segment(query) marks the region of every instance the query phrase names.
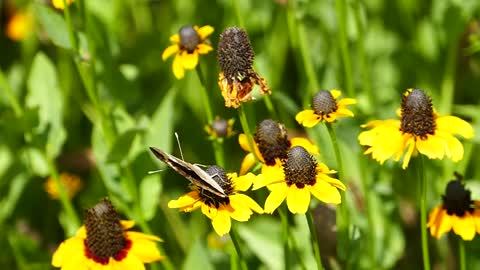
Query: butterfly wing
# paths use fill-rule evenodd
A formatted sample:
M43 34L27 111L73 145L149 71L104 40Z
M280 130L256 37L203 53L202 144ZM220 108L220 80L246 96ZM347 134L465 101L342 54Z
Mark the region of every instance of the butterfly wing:
M152 153L159 159L165 163L170 167L193 183L201 188L211 192L221 197L227 197L222 187L207 173L203 170L197 166L184 161L157 148L153 147L149 147Z

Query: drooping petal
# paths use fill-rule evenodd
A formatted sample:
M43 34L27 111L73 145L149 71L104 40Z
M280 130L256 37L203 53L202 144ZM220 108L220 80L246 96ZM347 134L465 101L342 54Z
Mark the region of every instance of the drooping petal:
M76 255L79 251L83 251L84 249L84 239L77 237L72 237L62 242L55 252L54 253L52 257L52 265L56 267L60 267L64 265Z
M115 259L110 259L110 261L108 265L112 265L112 269L118 270L122 269L137 270L145 270L145 266L144 265L139 258L134 255L133 253L129 252L126 257L119 261L113 260Z
M462 239L468 241L473 239L476 231L475 222L473 218L470 213L466 212L463 217L459 217L455 216L452 217L452 225L454 232L462 237Z
M313 186L309 186L308 188L311 193L319 200L326 203L336 204L340 204L341 202L341 197L340 193L337 188L324 181L317 181Z
M230 232L231 226L231 220L229 215L222 211L219 211L217 215L212 219L212 225L216 233L220 236L222 236Z
M336 99L341 96L342 92L341 91L336 89L332 89L331 91L330 89L330 92L333 98Z
M240 171L240 175L243 175L249 171L253 166L256 162L255 157L253 153L248 153L244 158L241 163Z
M169 38L170 42L177 44L181 43L180 42L180 36L179 34L175 34L173 35Z
M298 213L301 214L305 214L309 207L310 201L310 192L307 186L303 188L299 188L295 185L291 185L288 189L287 198L286 196L287 201L287 205L290 212L294 214Z
M250 217L253 213L247 205L243 198L238 195L242 194L237 194L229 196L230 200L230 205L233 210L230 214L230 217L238 221L244 222L249 220Z
M462 143L455 137L449 133L439 130L436 131L436 136L437 136L443 139L446 145L446 156L450 158L451 160L455 162L459 161L464 158L463 157L464 153L464 149Z
M206 216L211 219L215 218L218 214L218 210L214 207L211 207L203 203L202 202L201 209L202 213Z
M345 190L346 188L344 184L339 180L335 178L329 176L325 174L320 173L316 175L317 182L325 182L332 186L342 190Z
M157 237L137 232L126 232L127 239L131 239L132 243L132 246L129 252L133 254L138 258L144 263L148 263L160 260L162 258L155 242L153 241L160 241L161 239Z
M214 32L214 28L213 27L209 25L205 25L197 30L198 35L199 35L201 40L203 41L204 40L210 35Z
M256 177L253 173L249 173L245 175L237 177L236 174L236 173L231 175L231 178L233 183L236 191L245 191L249 189L253 183L253 182L256 178ZM234 174L235 176L236 177L232 177Z
M299 137L295 137L291 139L290 138L291 147L298 146L302 146L308 152L313 155L319 155L319 151L318 147L309 140L305 138Z
M321 116L316 114L315 113L313 110L306 110L299 112L295 117L296 121L300 124L306 127L312 127L319 123L321 119Z
M353 117L354 115L354 113L348 109L344 108L339 108L334 114L338 117Z
M199 195L198 191L192 191L180 197L176 200L172 200L168 202L168 207L171 208L181 208L189 206L193 204L197 201L199 200Z
M126 230L127 230L135 226L135 221L131 220L121 220L120 222L123 229Z
M270 189L273 184L284 183L285 181L285 176L283 171L283 167L281 165L269 166L263 165L262 168L261 174L257 175L257 176L253 183L253 190L256 190L260 188L265 186L269 186Z
M350 98L344 98L342 99L337 102L337 106L340 107L344 107L350 105L356 104L357 103L356 99Z
M427 227L430 227L430 232L433 237L439 238L445 233L451 230L452 228L452 222L451 218L441 206L439 206L433 211L429 219L429 223L428 223Z
M448 115L446 116L441 116L436 119L437 129L442 130L448 132L452 134L458 134L468 139L468 138L472 138L474 135L474 131L472 125L467 122L457 117Z
M178 52L180 48L178 48L180 47L176 44L170 46L165 49L162 55L162 60L164 61L172 55Z
M264 210L266 214L267 213L271 214L276 209L277 209L280 205L285 199L287 195L288 189L287 185L284 183L281 184L276 184L277 188L276 189L271 191L265 202Z
M212 46L211 46L207 44L202 43L197 45L197 50L198 54L206 54L213 50Z
M172 64L172 68L174 75L177 79L181 79L185 76L184 75L183 59L180 54L177 54L174 59Z
M197 52L189 53L185 51L183 52L182 53L182 59L183 67L188 70L194 69L197 66L198 62L198 54Z
M244 194L237 194L234 196L236 196L245 203L246 206L251 209L257 213L262 214L264 211L253 199L248 196Z
M431 159L441 159L445 156L445 152L446 144L440 137L433 135L426 135L429 137L426 139L417 139L416 142L416 147L419 152L424 155Z
M411 138L407 140L406 145L407 150L404 156L402 165L402 169L406 169L408 166L408 165L416 146L414 138ZM394 160L398 160L401 155L402 154L397 154L394 158Z

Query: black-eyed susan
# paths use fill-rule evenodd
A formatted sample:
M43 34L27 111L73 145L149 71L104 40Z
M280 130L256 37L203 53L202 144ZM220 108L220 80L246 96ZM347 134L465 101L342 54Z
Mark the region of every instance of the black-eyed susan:
M162 241L157 237L127 230L135 225L133 221L121 221L115 209L107 199L100 201L97 205L85 211L85 225L80 228L74 237L68 239L61 243L57 250L53 253L52 265L56 267L61 267L62 270L79 270L88 269L92 270L99 269L105 270L110 269L120 269L141 270L145 269L144 264L160 260L161 256L156 246L156 241Z
M33 32L34 25L34 21L33 16L29 11L16 11L8 20L5 32L6 36L12 40L19 41L24 39Z
M52 4L55 8L63 10L65 8L64 1L64 0L52 0ZM73 0L65 0L65 2L66 2L68 6L69 5L75 1Z
M216 117L213 121L213 122L208 125L206 125L204 129L209 135L209 139L214 140L223 140L224 138L228 138L234 135L233 126L235 121L236 120L232 118L227 120L219 117Z
M250 93L255 85L259 85L262 94L270 94L271 92L267 85L266 80L257 74L252 67L255 55L250 42L248 35L243 29L233 26L224 30L220 36L218 47L218 61L220 70L218 83L225 101L225 106L228 107L238 108L242 102L246 102L252 99Z
M427 226L430 230L431 236L438 238L453 229L454 233L462 237L463 240L472 240L474 237L476 232L480 233L480 205L480 201L475 201L471 200L471 194L470 190L466 189L463 183L458 178L457 180L453 180L448 183L445 191L445 195L442 196L443 203L435 208L430 214Z
M174 44L166 48L162 54L162 58L164 61L172 55L176 54L172 64L172 68L174 75L178 80L184 77L184 71L193 69L197 66L200 53L201 54L206 54L214 50L207 39L214 31L214 27L207 25L201 27L195 26L187 25L180 28L178 33L170 37L170 42L174 43Z
M337 101L337 100L341 95L341 91L333 89L329 91L325 90L319 91L313 98L313 104L311 105L312 109L304 110L298 113L295 118L298 123L306 127L312 127L320 122L324 121L329 123L334 122L337 118L344 117L352 117L355 115L346 107L349 105L356 104L356 100L351 98L344 98Z
M269 119L265 119L257 125L254 138L254 148L255 154L262 163L268 166L273 166L281 160L287 158L287 155L290 148L296 146L302 146L310 153L314 155L319 155L318 147L305 138L295 137L288 140L287 131L284 125ZM249 152L244 158L241 164L240 175L245 174L255 163L255 157L253 152L250 148L245 134L239 134L239 143L242 149Z
M407 167L411 157L421 153L431 159L442 159L446 156L455 162L461 160L464 152L463 145L454 135L458 134L466 138L471 138L475 135L472 126L467 122L457 117L448 115L440 116L433 110L431 99L422 90L414 89L409 89L403 94L400 113L400 120L393 119L373 121L361 126L370 129L361 133L358 137L360 145L368 146L364 154L371 154L372 158L383 164L386 160L393 157L393 160L398 161L403 155L403 170Z
M337 204L341 204L341 196L339 190L345 190L345 185L339 180L328 175L336 172L329 169L325 164L317 162L314 157L307 152L302 146L294 146L288 153L288 158L272 166L263 166L262 173L258 175L254 182L253 190L266 186L271 191L265 202L264 209L266 213L271 213L280 206L285 199L290 212L303 214L307 211L310 204L311 195L315 196L317 199L326 203Z
M236 173L232 173L226 174L221 167L215 165L207 168L206 171L222 188L227 196L221 197L213 193L192 184L192 191L182 196L176 200L171 200L168 204L168 208L178 208L182 211L186 212L190 212L200 208L203 214L210 218L213 227L216 233L221 236L230 232L232 219L242 222L248 221L250 217L253 213L252 210L258 213L263 213L263 209L251 198L244 194L238 193L238 191L246 191L251 186L255 176L250 173L246 175L238 177Z
M59 176L60 183L63 185L66 191L67 195L70 199L74 197L82 187L82 182L80 178L76 175L68 173L63 172ZM49 177L45 183L44 187L46 191L52 199L59 199L60 195L54 180L53 177Z

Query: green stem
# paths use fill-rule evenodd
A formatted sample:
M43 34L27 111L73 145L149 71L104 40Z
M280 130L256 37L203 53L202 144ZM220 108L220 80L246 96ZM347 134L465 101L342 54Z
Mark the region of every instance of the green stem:
M248 122L244 108L244 106L240 106L238 109L239 118L242 126L243 131L247 138L248 145L255 158L255 159L258 163L259 159L258 156L257 158L256 152L254 147L255 143L251 132L249 126Z
M451 39L451 41L447 51L445 67L445 71L442 82L441 89L441 96L442 98L440 108L441 113L445 114L449 114L452 109L454 91L455 79L455 74L457 51L458 38Z
M376 269L376 255L375 234L376 236L375 229L375 224L373 220L373 214L370 208L371 208L370 189L370 182L366 179L370 179L373 177L367 173L366 159L363 158L364 154L360 153L361 157L359 159L360 161L361 181L364 197L364 206L366 213L368 226L369 230L368 233L368 251L370 258L371 263L370 268Z
M234 227L232 225L230 232L230 237L234 246L234 247L239 259L241 268L243 270L248 270L247 264L246 264L244 255L243 254L239 241L238 236L236 232Z
M61 183L59 175L56 167L51 157L45 152L45 159L47 160L48 166L50 172L50 176L53 178L56 188L59 193L60 200L63 207L69 219L72 223L73 228L69 228L69 232L79 228L81 223L79 218L76 213L68 195L64 185Z
M317 264L317 268L318 270L322 270L323 269L320 252L318 239L316 229L310 207L306 214L306 216L309 228L311 235L311 243L314 253Z
M243 19L241 15L239 3L239 0L232 0L232 3L234 11L237 21L238 25L240 28L244 28L244 23Z
M346 26L347 24L346 17L347 19L347 5L346 0L335 0L336 8L338 28L338 32L339 42L344 69L346 86L347 86L347 91L348 95L352 97L355 96L353 83L352 76L350 55L348 47L347 30Z
M206 82L202 70L199 65L196 69L198 78L201 85L201 91L202 97L204 104L204 109L205 109L207 125L212 125L214 120L209 97L208 93L206 89ZM215 158L217 165L225 169L224 153L222 145L218 140L214 139L212 142Z
M19 117L23 114L23 110L18 101L14 93L12 88L11 88L5 75L2 69L0 67L0 87L4 89L5 93L16 116Z
M292 233L290 233L289 236L289 238L291 242L292 247L296 256L297 256L299 264L300 264L300 268L303 270L307 270L307 268L303 260L302 255L302 254L298 248L298 246L295 237L296 236Z
M460 270L466 270L466 260L465 245L464 240L459 237L458 236L459 246L459 260Z
M289 240L290 232L289 228L288 217L284 207L280 207L278 208L282 223L282 237L284 252L284 269L286 270L290 269L290 258L289 253L290 255Z
M420 183L420 201L421 223L421 236L422 250L423 262L424 270L430 270L430 261L429 254L428 245L427 226L426 228L427 220L427 208L426 204L427 198L427 186L425 174L424 169L424 164L423 157L419 155L418 161L419 159L419 164L417 168L417 176Z

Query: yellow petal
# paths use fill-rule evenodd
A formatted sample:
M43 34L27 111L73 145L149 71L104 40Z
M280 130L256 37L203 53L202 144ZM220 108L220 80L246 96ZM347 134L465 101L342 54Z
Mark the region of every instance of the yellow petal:
M417 139L416 142L416 147L419 152L424 155L425 155L431 159L442 159L445 155L445 151L446 145L444 141L439 137L434 135L426 135L428 136L426 140L421 139Z
M270 193L266 200L264 208L265 213L270 213L268 214L274 213L272 212L280 206L280 205L285 199L287 195L288 189L287 185L284 183L280 184L278 184L278 188L277 188Z
M84 251L84 239L77 237L72 237L62 242L55 252L53 253L52 260L52 265L56 267L61 267L66 264L70 260L80 252Z
M451 230L452 226L452 222L451 218L448 214L447 216L446 210L445 210L441 208L435 212L434 211L432 217L431 215L432 222L429 222L431 235L434 237L439 238L445 233Z
M298 123L306 127L312 127L319 123L322 117L320 115L314 114L316 113L312 110L305 110L298 113L295 118Z
M319 151L318 147L309 140L305 138L297 137L293 137L295 138L290 139L291 147L297 146L301 146L311 154L314 155L319 155Z
M172 200L168 202L168 207L171 208L183 208L189 206L190 206L199 200L199 196L198 191L192 191L188 193L187 194L180 197L176 200Z
M175 34L173 35L169 38L170 42L178 44L180 43L180 38L179 34Z
M270 189L271 184L284 183L285 179L285 176L283 171L283 167L280 165L271 166L263 165L262 168L261 174L257 175L257 176L253 183L253 190L255 190L268 185Z
M218 214L219 212L216 207L211 207L203 203L202 202L201 209L201 210L203 214L211 219L215 218Z
M112 267L111 269L120 270L120 269L139 270L145 270L145 266L144 265L140 260L140 259L136 257L133 253L129 252L128 252L127 256L121 260L119 261L114 260L116 259L110 259L110 261L108 265Z
M336 99L341 96L342 92L341 91L336 89L332 89L331 91L330 89L330 92L334 99Z
M197 45L197 52L200 54L206 54L213 50L213 49L210 45L202 43Z
M132 241L132 246L129 252L136 256L140 261L144 263L148 263L160 260L162 257L157 247L157 244L153 241L160 241L160 238L154 236L146 235L142 233L136 232L126 232L127 238Z
M290 212L294 214L298 213L301 214L305 214L309 207L310 201L310 192L308 188L307 187L301 188L297 188L297 186L295 185L291 185L288 190L287 197L286 196L287 201L287 205Z
M179 46L175 44L170 46L165 49L162 55L162 60L164 61L169 57L175 53L179 51Z
M244 175L246 173L252 168L255 163L255 157L253 153L248 153L244 158L241 163L240 171L240 175Z
M443 139L446 145L446 154L451 160L455 162L459 161L464 158L463 157L464 153L464 149L462 143L455 137L449 133L439 130L436 131L436 136L437 136Z
M454 232L462 237L462 239L468 241L473 239L475 235L476 230L475 226L475 222L473 218L470 213L467 212L463 217L453 216L452 217L453 221L452 224Z
M130 228L134 227L135 223L135 221L131 220L121 220L120 222L123 229L126 230L130 229ZM85 236L86 238L86 233Z
M406 169L407 168L413 152L415 149L415 140L412 138L408 140L406 144L407 150L404 156L402 165L402 169ZM393 159L398 160L401 155L402 154L399 154Z
M474 135L474 131L472 125L467 122L457 117L453 116L447 116L441 116L436 119L437 129L439 129L448 132L452 134L458 134L468 139L468 138L472 138Z
M213 27L209 25L205 25L197 30L197 34L199 35L201 40L204 40L210 35L214 32L214 28Z
M242 176L236 177L231 177L233 183L236 191L244 191L248 190L251 186L256 177L253 173L249 173L247 174Z
M345 108L339 108L334 114L338 117L353 117L354 115L355 114L351 111Z
M335 178L329 176L321 173L316 175L317 182L325 182L332 186L333 186L339 189L344 190L346 189L345 185L339 180Z
M222 236L230 232L231 226L231 221L230 216L225 213L221 210L212 220L212 225L216 233L220 236Z
M313 186L309 186L308 188L309 190L317 199L326 203L336 204L340 204L341 202L341 197L339 192L337 188L323 181L317 181Z
M345 98L337 102L337 106L340 107L342 107L355 104L358 102L355 99L351 98Z
M183 58L179 55L181 54L177 54L174 59L172 64L172 68L174 75L177 79L182 79L184 76L184 71L183 62L182 64Z
M245 203L246 206L251 209L257 213L261 214L264 212L263 210L253 199L246 195L242 194L238 194L234 195L236 196Z
M197 52L189 53L185 51L181 54L182 59L182 63L184 68L188 70L194 69L197 65L198 63L198 54Z
M230 217L238 221L243 222L248 221L250 217L253 213L248 206L244 200L245 199L238 195L240 195L241 194L237 194L229 196L230 200L230 205L233 210L230 214L229 212Z

